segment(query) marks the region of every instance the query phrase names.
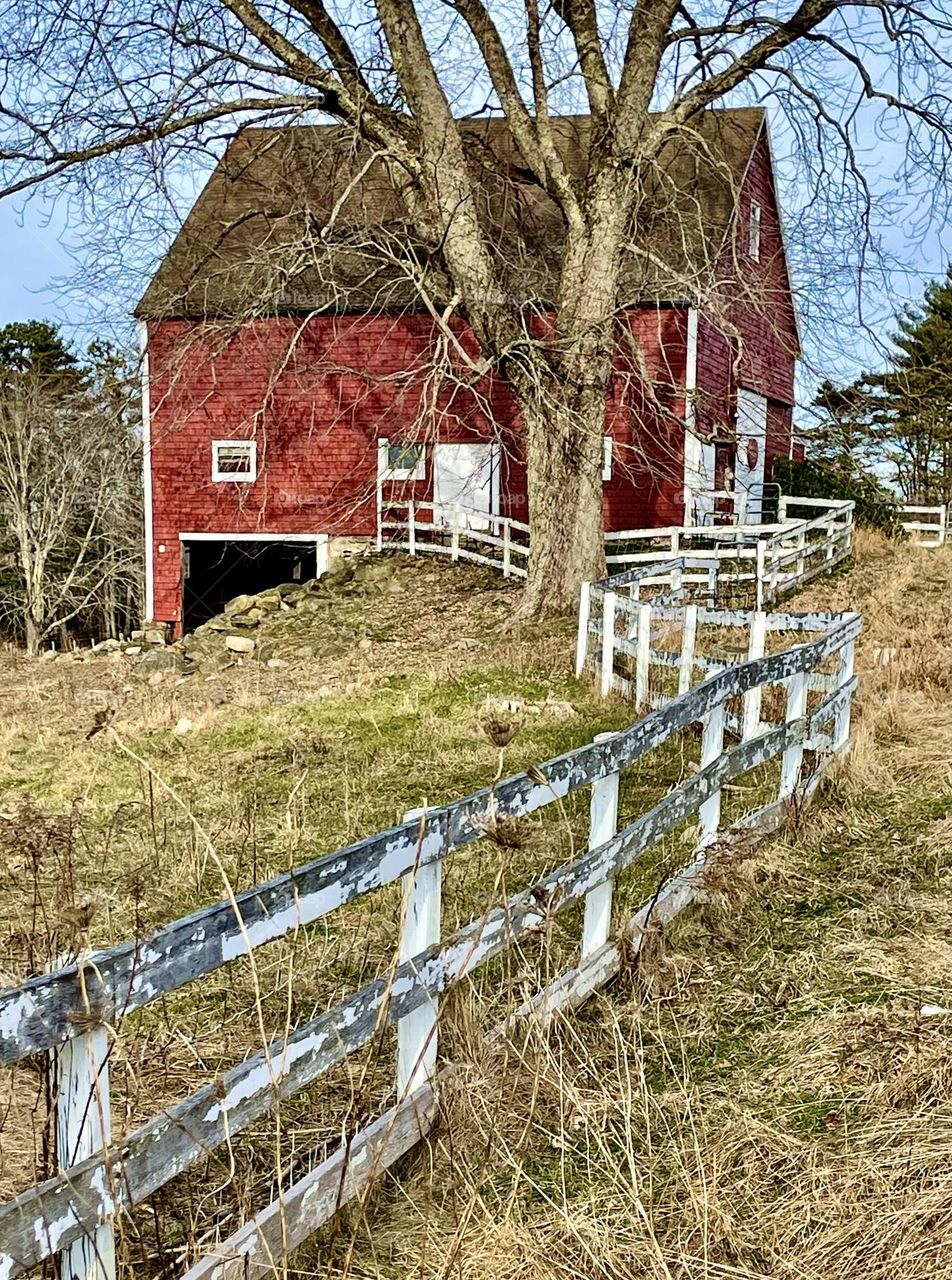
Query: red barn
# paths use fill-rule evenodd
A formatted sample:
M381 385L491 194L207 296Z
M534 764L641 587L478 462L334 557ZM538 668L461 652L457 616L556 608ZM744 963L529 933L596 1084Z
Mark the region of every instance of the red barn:
M320 571L335 540L375 538L382 476L419 501L463 502L494 514L525 518L526 491L518 415L504 380L474 367L478 353L473 336L459 318L440 324L440 270L417 251L402 201L383 169L338 125L246 130L231 142L136 310L143 328L146 443L148 614L179 629L202 619L233 594ZM709 521L716 489L743 492L748 519L758 519L775 456L789 454L798 339L765 115L760 109L706 111L687 136L673 140L632 233L619 302L616 371L605 409L604 518L609 531ZM502 121L474 119L462 125L471 144L492 151L485 205L503 247L513 243L513 287L543 316L560 249L558 212L524 168ZM584 116L554 120L560 149L576 172L584 174L590 123Z

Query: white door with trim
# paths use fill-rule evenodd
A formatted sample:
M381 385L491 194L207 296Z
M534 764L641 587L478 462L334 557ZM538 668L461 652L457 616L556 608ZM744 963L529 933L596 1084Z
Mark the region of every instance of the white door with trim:
M475 443L438 443L433 446L433 500L437 507L461 509L463 527L484 530L490 527L490 516L497 513L498 505L498 484L497 449L493 444ZM448 525L456 522L456 517L449 510L442 514L439 510L434 513L437 522Z
M745 389L739 389L737 399L737 416L735 478L735 491L746 497L746 522L759 523L763 518L767 423L767 400L763 396Z

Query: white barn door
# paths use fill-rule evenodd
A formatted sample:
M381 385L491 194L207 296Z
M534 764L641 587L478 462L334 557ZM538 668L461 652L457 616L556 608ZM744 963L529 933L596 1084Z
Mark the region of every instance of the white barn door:
M746 522L759 523L763 518L767 423L767 401L765 397L745 389L739 389L737 403L736 457L735 464L735 491L746 500Z
M463 514L462 527L485 530L491 526L490 516L498 512L498 484L497 447L487 443L438 443L433 445L433 500L437 507L462 509ZM455 523L453 511L447 510L443 515L439 510L434 513L438 523L448 524Z

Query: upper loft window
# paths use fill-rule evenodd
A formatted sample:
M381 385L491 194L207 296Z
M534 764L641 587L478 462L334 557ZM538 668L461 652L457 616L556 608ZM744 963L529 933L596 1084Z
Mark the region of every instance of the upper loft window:
M396 443L383 439L378 443L378 467L381 478L388 480L421 480L425 478L425 457L423 444L419 443L412 444Z
M761 254L761 232L762 210L760 203L752 202L750 209L748 228L748 252L751 260L759 262Z
M256 441L226 441L218 440L212 442L212 481L230 481L253 482L256 478L257 470Z

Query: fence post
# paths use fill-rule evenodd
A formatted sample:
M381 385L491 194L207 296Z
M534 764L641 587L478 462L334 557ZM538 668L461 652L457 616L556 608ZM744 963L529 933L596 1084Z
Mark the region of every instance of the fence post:
M410 556L415 556L416 552L416 532L415 509L415 503L411 501L407 503L408 523L408 548Z
M108 1034L105 1026L98 1025L68 1041L53 1053L56 1078L56 1127L58 1164L61 1172L109 1146L112 1138L108 1058ZM60 1253L60 1274L64 1280L116 1280L114 1231L111 1219L100 1224L93 1235L80 1237Z
M502 527L503 551L503 571L504 577L510 577L511 559L511 550L510 539L511 535L510 526L508 519L504 519L501 523Z
M589 851L609 841L617 832L619 774L617 770L593 782L591 789L590 812ZM608 879L586 894L581 950L582 961L605 944L609 936L613 887L612 880ZM594 743L606 742L615 737L615 733L600 733L595 736Z
M578 679L584 670L587 654L588 639L591 605L591 581L583 581L580 588L575 674Z
M787 524L787 497L781 496L778 502L778 523L783 524Z
M795 574L798 581L803 578L805 570L805 558L807 535L805 527L799 533L797 537L796 548L798 554L795 564Z
M636 663L635 680L635 706L638 711L647 705L648 697L650 666L650 652L651 638L650 633L652 609L650 602L638 605L637 622Z
M460 509L455 506L451 508L452 515L451 546L451 560L458 563L460 550L460 532L461 516Z
M602 638L601 661L601 692L603 696L610 695L613 685L616 594L611 591L605 591L603 597Z
M687 692L690 688L693 680L698 610L696 605L689 605L684 607L683 618L683 627L678 691L679 695Z
M758 540L755 550L756 554L755 565L755 607L758 611L763 610L765 603L765 592L766 558L767 544L762 540Z
M763 686L759 684L745 692L744 699L742 733L741 738L745 741L755 736L760 722ZM748 661L752 661L763 657L765 652L766 624L766 612L756 611L751 616L748 650Z
M438 859L424 865L418 865L403 877L404 906L400 948L400 962L404 963L441 940L441 892L442 862ZM438 1002L436 995L432 994L398 1022L397 1085L398 1100L404 1098L432 1078L436 1066ZM419 840L421 845L425 831L425 809L413 809L404 814L404 822L420 818Z
M704 719L700 764L702 768L718 759L723 752L725 707L722 702L711 708ZM698 848L703 849L716 842L720 823L721 792L719 788L703 802L699 810L699 835Z
M851 714L851 699L837 711L833 739L834 752L841 753L849 742ZM855 650L855 640L851 639L840 649L837 687L841 688L851 680L854 672Z
M782 760L779 799L784 800L793 795L799 783L804 747L802 742L788 746L784 752ZM803 671L790 676L787 686L787 692L785 722L789 724L805 715L806 710L809 672Z

